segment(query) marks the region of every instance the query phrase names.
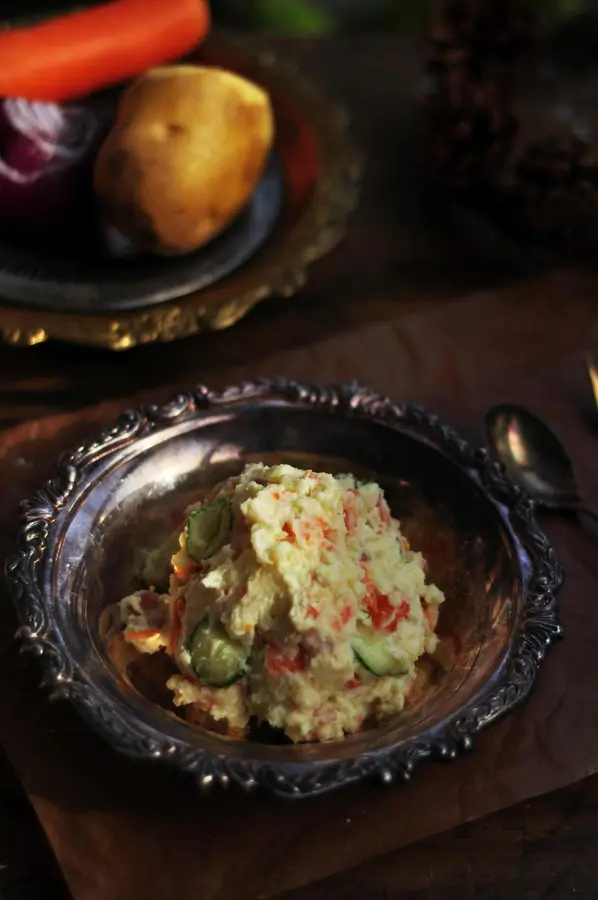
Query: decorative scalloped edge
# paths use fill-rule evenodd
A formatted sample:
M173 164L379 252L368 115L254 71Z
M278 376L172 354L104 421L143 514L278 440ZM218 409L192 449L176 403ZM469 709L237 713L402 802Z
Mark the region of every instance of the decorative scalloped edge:
M356 383L333 386L316 386L278 378L245 382L217 392L202 385L189 392L176 395L169 403L124 412L116 423L61 457L56 473L32 499L23 503L18 552L7 562L7 577L12 599L22 624L19 633L27 648L41 655L45 669L44 684L52 688L54 696L70 700L89 723L119 750L129 756L162 760L191 774L202 790L235 784L249 791L261 786L281 797L296 797L320 794L364 778L376 778L384 784L409 779L417 764L426 759L451 760L472 748L476 734L524 700L533 686L541 661L552 642L563 634L554 599L563 579L561 565L536 521L534 501L507 479L500 465L490 460L487 450L472 446L437 417L420 406L398 404ZM531 573L525 599L525 614L507 666L499 681L490 686L476 704L452 720L447 726L416 738L400 749L389 747L373 755L356 757L339 763L305 763L294 765L254 760L215 758L181 740L172 739L110 708L74 665L48 615L39 579L49 539L65 504L77 490L85 474L99 462L137 440L211 408L270 397L325 410L335 414L369 419L393 427L404 425L415 429L465 468L477 472L490 500L506 508L513 532L531 557Z
M326 110L327 136L335 139L335 155L306 208L310 217L310 224L298 246L291 254L283 246L279 263L266 282L255 278L243 292L228 296L214 309L206 307L207 289L196 291L156 306L104 316L100 314L80 315L43 309L28 309L0 304L0 342L23 346L31 346L52 339L115 350L125 350L138 345L156 342L168 342L206 331L227 329L241 319L257 304L271 296L292 297L306 284L310 265L333 250L344 237L349 216L357 206L364 167L364 157L351 135L349 115L342 106L329 99L310 78L301 72L296 64L266 46L263 40L253 36L215 30L213 34L227 47L252 56L266 70L273 71L286 80L297 97L317 110Z

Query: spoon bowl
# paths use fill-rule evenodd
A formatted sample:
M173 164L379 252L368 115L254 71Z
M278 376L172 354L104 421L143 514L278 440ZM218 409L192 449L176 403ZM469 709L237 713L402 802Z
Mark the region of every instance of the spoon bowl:
M513 404L500 404L492 407L485 416L485 429L487 442L492 452L503 464L510 478L524 489L536 500L544 506L558 509L577 508L581 505L578 487L570 458L560 441L547 425L526 409Z

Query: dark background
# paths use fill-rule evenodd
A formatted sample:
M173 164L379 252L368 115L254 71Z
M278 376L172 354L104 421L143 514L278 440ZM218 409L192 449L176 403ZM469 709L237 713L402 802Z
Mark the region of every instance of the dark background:
M419 30L423 25L431 0L212 0L211 4L215 20L226 25L268 32L272 34L321 35L370 31L375 32L392 30L403 31ZM4 0L0 5L0 20L49 14L91 4L85 0L74 2L67 0ZM529 0L543 18L551 22L596 5L594 0Z

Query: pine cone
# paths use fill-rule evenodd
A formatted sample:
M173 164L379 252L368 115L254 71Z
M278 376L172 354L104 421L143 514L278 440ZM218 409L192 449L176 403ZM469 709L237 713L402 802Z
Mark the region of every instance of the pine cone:
M533 13L524 0L441 0L432 13L427 36L428 49L427 56L428 70L443 79L448 72L459 72L462 79L502 76L528 53L533 45L535 26Z
M503 94L492 84L475 84L471 82L467 85L461 83L449 96L442 90L427 101L428 128L427 145L433 174L452 189L462 189L498 179L512 150L518 129L517 120Z
M558 185L577 186L583 184L591 185L598 190L598 152L588 143L571 133L550 135L529 145L518 162L516 168L516 176L519 180L540 186L552 187Z
M572 134L555 135L533 142L525 151L516 165L513 176L506 184L501 217L509 231L525 243L543 247L560 255L577 257L595 252L598 245L598 153L595 148Z

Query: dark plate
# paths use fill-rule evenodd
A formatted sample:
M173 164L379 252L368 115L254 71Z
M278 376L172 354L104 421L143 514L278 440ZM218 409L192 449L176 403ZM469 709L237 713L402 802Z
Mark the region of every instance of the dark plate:
M198 251L181 257L168 258L148 255L135 259L112 260L103 253L92 222L87 235L77 243L72 239L70 245L63 240L54 244L48 239L32 247L0 237L0 296L5 302L28 307L35 306L60 312L114 312L152 306L205 288L228 275L253 256L272 233L283 206L284 194L284 173L279 153L274 151L270 157L268 165L248 205L234 222L222 234Z
M50 339L120 350L155 341L168 341L202 331L227 328L269 296L289 297L305 283L309 264L331 250L344 235L347 218L356 202L363 160L349 138L346 112L328 101L314 84L285 59L280 59L263 41L214 29L209 39L189 57L200 64L228 68L261 85L271 95L277 136L269 167L248 209L228 231L198 253L174 259L151 257L119 262L107 260L99 248L93 205L69 235L59 234L36 240L0 239L0 337L12 343L31 345ZM87 100L109 122L119 91L109 91Z
M397 404L355 385L319 388L279 380L245 384L217 393L204 388L177 397L171 404L126 413L113 428L64 457L54 479L25 506L18 553L8 562L8 582L27 645L40 653L55 694L71 700L85 718L120 751L141 759L153 759L189 772L202 788L234 782L249 790L261 785L284 797L318 794L373 775L385 782L408 776L421 759L454 759L460 750L470 749L477 732L514 708L528 695L547 647L561 632L553 597L561 582L561 567L535 520L533 502L506 480L498 466L421 408ZM413 546L427 554L431 577L447 594L439 622L439 633L452 636L458 649L453 663L417 701L384 724L340 741L286 746L236 739L191 727L141 694L108 660L99 629L101 611L131 588L136 548L159 541L170 528L170 511L179 516L189 498L252 459L303 463L329 471L349 470L378 477Z

